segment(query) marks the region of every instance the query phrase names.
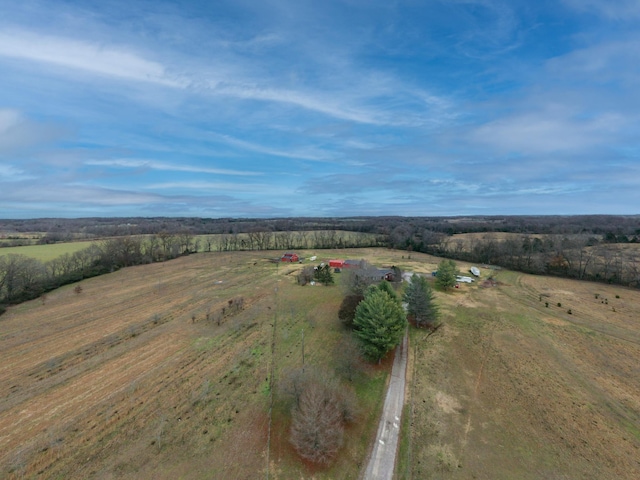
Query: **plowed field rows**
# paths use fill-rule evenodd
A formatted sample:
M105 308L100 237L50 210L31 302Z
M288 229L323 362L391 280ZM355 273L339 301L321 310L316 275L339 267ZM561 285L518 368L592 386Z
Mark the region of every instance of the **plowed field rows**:
M268 336L252 318L264 319L263 312L272 302L273 283L279 275L275 266L258 257L236 253L184 257L168 264L156 264L127 269L81 282L82 291L77 294L71 286L50 293L43 299L18 306L3 316L0 343L0 476L19 477L41 474L46 477L83 478L113 474L111 462L115 453L136 458L140 448L158 453L175 444L175 436L185 436L180 442L188 442L187 433L171 425L196 418L206 427L196 430L211 444L220 437L239 413L222 411L235 401L247 404L246 387L236 396L223 378L236 368L237 356L265 341ZM256 396L267 367L265 357L247 363L263 372L252 376L250 391ZM240 295L244 298L243 310L230 312L213 322L214 315ZM224 399L217 407L211 399L224 393ZM135 461L130 461L130 470L136 472ZM224 423L211 419L224 416ZM144 447L137 444L145 436Z
M297 287L294 273L302 266L269 263L267 254L252 252L194 254L165 263L134 267L80 282L80 294L71 285L49 293L46 297L10 308L0 319L0 478L129 479L220 478L259 478L266 472L270 395L268 376L273 369L275 383L282 372L300 365L301 334L304 329L306 364L332 368L332 348L343 333L336 314L342 295L340 287ZM272 471L297 478L311 473L289 446L286 418L279 412L280 424L274 424L270 463ZM377 412L364 409L362 423L352 428L346 437L349 456L366 457L368 429ZM358 465L345 456L330 469L319 473L320 478L350 478L357 474ZM354 254L367 256L375 251L363 250Z

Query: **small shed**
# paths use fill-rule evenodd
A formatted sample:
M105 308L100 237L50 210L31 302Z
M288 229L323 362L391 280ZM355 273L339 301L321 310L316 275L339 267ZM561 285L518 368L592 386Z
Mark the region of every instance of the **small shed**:
M299 261L299 257L296 253L288 252L281 257L281 261L284 262L297 262Z
M329 261L329 266L332 268L343 268L345 261L341 259L335 259Z

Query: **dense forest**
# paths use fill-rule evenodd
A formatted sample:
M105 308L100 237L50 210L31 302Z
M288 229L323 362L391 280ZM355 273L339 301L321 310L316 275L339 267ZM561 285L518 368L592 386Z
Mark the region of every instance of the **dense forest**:
M69 219L51 218L19 220L0 220L0 234L39 232L48 234L48 240L102 237L188 231L193 234L247 233L251 231L270 231L275 232L290 231L339 230L382 234L387 235L393 233L413 237L415 233L427 231L450 235L473 232L504 232L534 234L581 234L626 236L630 240L640 238L640 216L584 215L580 216L486 216L464 217L378 217L316 218L309 217L269 219L199 218L157 217L149 218L136 217L126 218L91 218Z
M206 251L320 249L379 246L426 253L486 265L492 265L535 274L553 275L640 287L640 247L634 248L640 241L640 216L592 216L387 217L254 219L156 218L105 218L0 220L0 237L3 247L36 243L44 244L93 239L93 244L86 249L43 263L23 255L0 255L0 313L4 304L11 304L37 297L58 286L132 265L169 260L177 256ZM463 239L455 235L477 234ZM344 232L355 232L361 235L345 235ZM493 233L506 234L498 238Z

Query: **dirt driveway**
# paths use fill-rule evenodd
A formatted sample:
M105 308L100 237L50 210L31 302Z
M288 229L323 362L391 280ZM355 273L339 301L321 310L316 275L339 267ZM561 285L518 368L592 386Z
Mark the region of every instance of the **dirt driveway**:
M391 480L393 477L402 413L404 402L405 382L408 346L408 336L406 332L402 342L396 349L391 376L374 446L366 469L363 478L367 480Z

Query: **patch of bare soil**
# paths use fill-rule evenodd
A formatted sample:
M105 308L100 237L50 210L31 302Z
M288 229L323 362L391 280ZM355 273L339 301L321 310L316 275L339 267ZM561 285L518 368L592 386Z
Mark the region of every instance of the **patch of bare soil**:
M469 301L461 302L458 293L437 295L443 311L444 327L429 337L419 331L413 343L416 370L411 394L413 411L406 460L410 466L401 478L554 479L640 479L640 306L640 292L588 283L505 273L504 284L491 289L467 289Z
M487 278L489 279L483 280L479 285L483 288L487 288L496 287L501 285L501 283L496 280L492 278Z

